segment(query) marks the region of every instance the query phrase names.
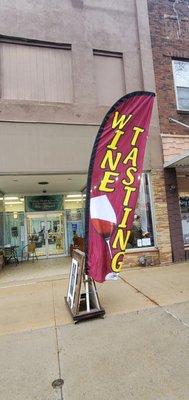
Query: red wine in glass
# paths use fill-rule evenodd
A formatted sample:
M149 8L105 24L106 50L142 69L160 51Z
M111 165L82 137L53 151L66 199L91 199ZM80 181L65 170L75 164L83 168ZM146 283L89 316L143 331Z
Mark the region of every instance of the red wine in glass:
M105 240L109 239L113 231L115 225L116 224L110 221L94 218L91 219L91 220L94 227L98 234L99 233Z
M107 196L106 195L102 195L97 197L91 198L90 207L90 211L91 221L97 233L103 237L106 242L107 243L111 258L112 258L112 254L110 244L110 238L114 228L116 224L116 215L114 210Z

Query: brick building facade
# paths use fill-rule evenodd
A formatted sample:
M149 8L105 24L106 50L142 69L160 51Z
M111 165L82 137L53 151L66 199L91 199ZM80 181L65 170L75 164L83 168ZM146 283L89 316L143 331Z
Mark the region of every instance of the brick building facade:
M187 155L189 151L189 130L186 125L189 125L189 0L158 0L148 0L148 7L152 49L156 86L157 97L164 164L165 169L162 178L165 183L167 205L169 221L173 261L184 261L187 250L189 227L188 220L189 172L189 165ZM179 122L171 122L170 118Z
M47 234L50 223L53 229L61 225L62 250L61 254L67 255L75 223L76 211L81 215L82 200L78 197L86 182L88 165L93 142L103 117L114 101L126 93L141 90L157 92L151 123L149 140L146 153L140 203L137 208L136 213L141 215L148 238L139 239L135 247L127 249L124 266L135 266L145 257L151 265L172 263L172 250L174 260L183 259L184 251L176 178L179 170L167 169L165 174L163 163L171 160L173 156L178 156L184 147L188 149L189 138L187 130L180 126L168 123L170 116L186 123L187 114L177 114L172 67L172 59L187 59L188 27L188 1L120 0L118 5L114 1L106 0L89 2L73 0L56 1L56 7L50 3L19 0L13 9L6 1L2 1L0 47L0 68L1 82L0 105L1 109L0 124L1 145L0 150L0 211L6 223L0 223L0 239L3 246L13 242L12 232L17 220L18 230L19 248L27 244L32 230L37 232L38 242L40 230L45 229L46 235L43 246L39 247L40 254L45 257L55 256L53 252L60 252ZM27 208L28 197L42 196L61 195L63 200L61 210L54 210L49 216L46 211L39 215ZM186 195L187 179L178 180L178 191ZM172 245L176 239L177 249ZM175 219L178 227L175 231ZM175 188L170 192L169 187ZM124 25L128 29L121 29ZM155 71L154 78L153 60Z

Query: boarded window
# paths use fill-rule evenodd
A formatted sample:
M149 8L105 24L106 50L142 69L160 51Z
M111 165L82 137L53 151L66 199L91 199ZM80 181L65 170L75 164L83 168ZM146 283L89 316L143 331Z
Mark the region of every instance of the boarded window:
M51 102L62 102L69 103L73 101L72 75L71 52L69 49L43 47L6 43L1 43L1 56L0 60L1 64L1 96L3 99L24 100L44 101Z
M172 61L174 80L177 105L177 109L180 110L185 111L189 111L189 61L174 60Z
M94 61L95 75L97 91L98 104L103 105L110 105L113 103L125 94L125 83L123 63L122 53L104 52L95 50L93 51L94 57Z

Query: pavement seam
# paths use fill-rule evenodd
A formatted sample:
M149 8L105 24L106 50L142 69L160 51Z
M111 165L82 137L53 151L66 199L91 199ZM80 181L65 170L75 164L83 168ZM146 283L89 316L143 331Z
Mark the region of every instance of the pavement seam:
M52 279L48 278L49 279L45 279L43 278L38 280L34 280L20 281L21 282L16 281L14 282L0 283L0 289L5 289L15 287L26 286L34 284L48 283L48 282L64 280L68 280L70 275L66 274L56 278L52 276Z
M178 317L170 311L163 306L162 306L153 299L151 298L140 290L130 283L127 280L120 276L120 278L123 282L127 284L145 297L157 306L163 310L163 311L171 316L179 322L183 324L184 326L189 327L189 324L185 323L182 319Z
M161 307L159 303L158 303L153 299L149 297L149 296L145 294L133 285L127 281L127 280L120 276L120 278L123 282L127 284L134 289L139 293L141 294L149 300L154 304L157 306Z
M60 358L59 339L58 341L58 328L56 318L55 304L54 289L54 283L52 280L52 291L53 303L54 319L55 336L56 340L57 355L58 363L59 375L59 379L62 379L61 373ZM63 400L63 391L61 386L60 388L61 400Z

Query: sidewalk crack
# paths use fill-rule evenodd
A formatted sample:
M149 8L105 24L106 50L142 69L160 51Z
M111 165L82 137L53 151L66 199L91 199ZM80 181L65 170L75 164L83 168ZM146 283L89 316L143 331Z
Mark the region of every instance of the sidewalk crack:
M180 318L176 315L174 314L170 311L162 306L160 307L163 308L164 311L175 319L179 322L180 322L185 326L189 328L189 324L188 324L185 322Z
M151 298L133 285L127 281L127 280L120 276L120 279L134 289L139 293L141 294L149 300L154 304L159 307L165 312L171 316L179 322L183 324L184 326L189 327L189 325L180 318L167 309L166 310L165 306L161 306L158 302Z
M147 295L145 294L133 285L130 283L124 278L120 276L120 279L131 287L137 291L137 293L140 293L141 294L149 300L154 304L157 306L161 307L155 300L151 298Z
M59 375L59 379L62 379L61 373L60 358L60 350L58 336L58 331L56 317L55 305L54 288L54 283L52 280L52 290L53 304L54 320L55 335L56 341L57 358L58 362ZM60 388L61 400L63 400L63 390L61 386Z

